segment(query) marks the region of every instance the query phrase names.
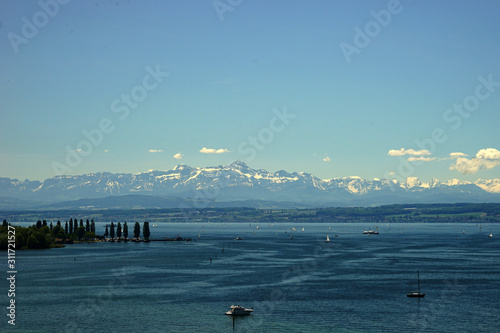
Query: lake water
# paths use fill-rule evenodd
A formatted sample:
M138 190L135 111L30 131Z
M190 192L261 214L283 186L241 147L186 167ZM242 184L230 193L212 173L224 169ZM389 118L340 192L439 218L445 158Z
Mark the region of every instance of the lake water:
M61 249L17 251L16 256L16 326L12 330L5 316L0 331L25 332L320 332L500 332L500 226L467 224L378 224L379 235L364 235L362 230L375 229L375 224L253 224L167 223L151 227L151 238L180 236L193 238L192 242L105 243L73 244ZM233 303L254 308L254 314L234 320L224 314ZM419 270L421 287L426 296L420 299L406 297L406 293L417 289L417 270ZM3 307L8 305L7 292L2 292ZM105 223L97 223L97 229L102 235ZM332 242L324 242L328 233ZM239 235L244 240L233 240ZM486 237L492 232L493 238Z

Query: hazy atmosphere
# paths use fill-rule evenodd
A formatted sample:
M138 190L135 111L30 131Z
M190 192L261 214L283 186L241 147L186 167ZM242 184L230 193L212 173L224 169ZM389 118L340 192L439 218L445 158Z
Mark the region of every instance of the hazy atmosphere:
M90 332L303 333L500 332L500 0L21 0L0 0L0 227L2 332Z
M1 106L0 177L41 180L59 175L77 175L103 171L129 173L171 169L181 163L196 167L223 165L239 160L256 169L298 171L309 172L320 178L358 176L369 179L418 177L426 181L436 178L445 181L454 178L471 181L500 178L500 74L498 63L500 52L500 3L496 1L216 1L1 1L0 6L0 80Z

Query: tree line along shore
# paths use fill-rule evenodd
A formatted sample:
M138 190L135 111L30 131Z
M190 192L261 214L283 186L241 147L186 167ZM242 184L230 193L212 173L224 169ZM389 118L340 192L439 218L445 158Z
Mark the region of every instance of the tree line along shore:
M58 219L62 216L78 216L62 224L59 219L55 225L39 219L34 226L26 227L16 227L16 249L60 247L70 243L86 241L138 241L142 230L143 241L149 241L149 222L144 222L142 228L137 221L130 233L127 222L107 225L104 235L97 235L95 228L94 218L104 221L137 220L147 219L153 223L160 222L225 222L322 223L365 223L500 223L500 203L456 203L452 204L399 204L370 207L339 207L307 209L261 209L241 207L185 209L176 208L170 209L118 209L114 210L26 211L1 211L2 217L14 221L34 221L40 216L54 220ZM8 224L6 219L0 229L0 249L7 249L8 235Z
M93 219L84 221L72 218L63 225L59 219L55 225L51 222L48 224L46 220L39 220L34 224L28 227L16 226L9 226L15 228L15 249L43 249L60 247L64 247L64 244L72 244L78 242L109 241L137 241L141 240L145 241L149 241L150 233L149 222L144 222L141 229L140 223L135 221L133 232L133 238L129 238L128 222L114 224L106 225L105 232L103 235L96 234L95 223ZM4 219L0 229L0 250L8 250L8 243L9 223ZM142 229L142 237L144 238L140 239Z
M496 223L500 222L500 203L454 203L450 204L439 203L435 204L398 204L367 207L354 207L294 208L263 208L231 207L221 208L211 207L197 208L105 209L98 209L92 210L84 209L66 210L0 211L1 219L23 222L36 221L41 216L54 221L69 216L76 217L80 219L93 219L101 221L148 221L152 223L175 222L179 223L192 222L280 222L306 223L310 222L319 223L323 222L332 223L339 222L344 223L348 222L407 223L421 222L430 223Z

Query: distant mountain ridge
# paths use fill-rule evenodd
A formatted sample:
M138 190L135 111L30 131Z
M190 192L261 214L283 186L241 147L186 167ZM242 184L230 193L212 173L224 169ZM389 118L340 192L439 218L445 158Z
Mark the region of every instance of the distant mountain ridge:
M393 179L377 179L369 180L358 177L346 177L326 179L320 179L311 174L300 172L289 173L283 170L272 172L261 169L252 169L242 162L237 161L230 164L200 168L196 168L181 164L171 170L165 171L152 170L136 174L102 172L75 176L58 176L47 179L43 182L5 178L0 178L0 195L4 201L13 203L19 207L26 206L28 202L51 204L71 200L94 199L116 196L145 195L160 197L175 197L199 202L268 201L305 204L309 206L339 206L358 205L362 206L401 203L500 202L500 179L479 180L474 183L455 179L444 182L434 179L427 183L421 181L416 177L408 177L403 183Z

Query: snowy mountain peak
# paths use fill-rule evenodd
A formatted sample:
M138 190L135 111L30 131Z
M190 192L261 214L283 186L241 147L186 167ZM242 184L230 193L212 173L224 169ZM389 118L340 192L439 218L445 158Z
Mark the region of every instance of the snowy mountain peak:
M471 184L471 182L466 181L462 181L458 179L453 179L449 180L444 184L449 186L466 185Z
M500 179L495 179L485 180L479 179L475 184L479 187L486 191L490 193L500 193Z
M246 169L249 167L243 162L238 160L236 161L235 161L229 165L230 167L235 168L242 169Z
M185 168L190 168L190 167L184 164L180 164L176 165L173 169L173 171L179 171L187 169Z
M53 202L90 198L100 198L112 195L145 194L160 196L176 196L184 198L203 197L210 193L217 193L217 197L210 196L206 199L221 201L258 200L283 201L299 203L307 202L332 205L370 205L409 202L500 202L500 179L480 180L474 183L455 179L442 183L433 178L429 183L423 183L416 177L409 177L403 182L393 179L378 179L370 180L357 177L345 177L326 179L320 179L311 174L303 172L288 172L284 170L272 172L262 169L252 169L243 162L236 161L228 165L194 168L181 163L168 171L153 171L136 174L97 173L77 176L57 176L41 182L20 181L7 178L0 178L0 196L28 200L49 200Z
M440 184L439 180L435 178L432 178L432 179L429 184L429 187L433 188L434 187L439 186Z
M420 181L418 177L407 177L405 184L404 182L404 187L408 189L410 189L414 187L420 187L422 186L422 182Z

